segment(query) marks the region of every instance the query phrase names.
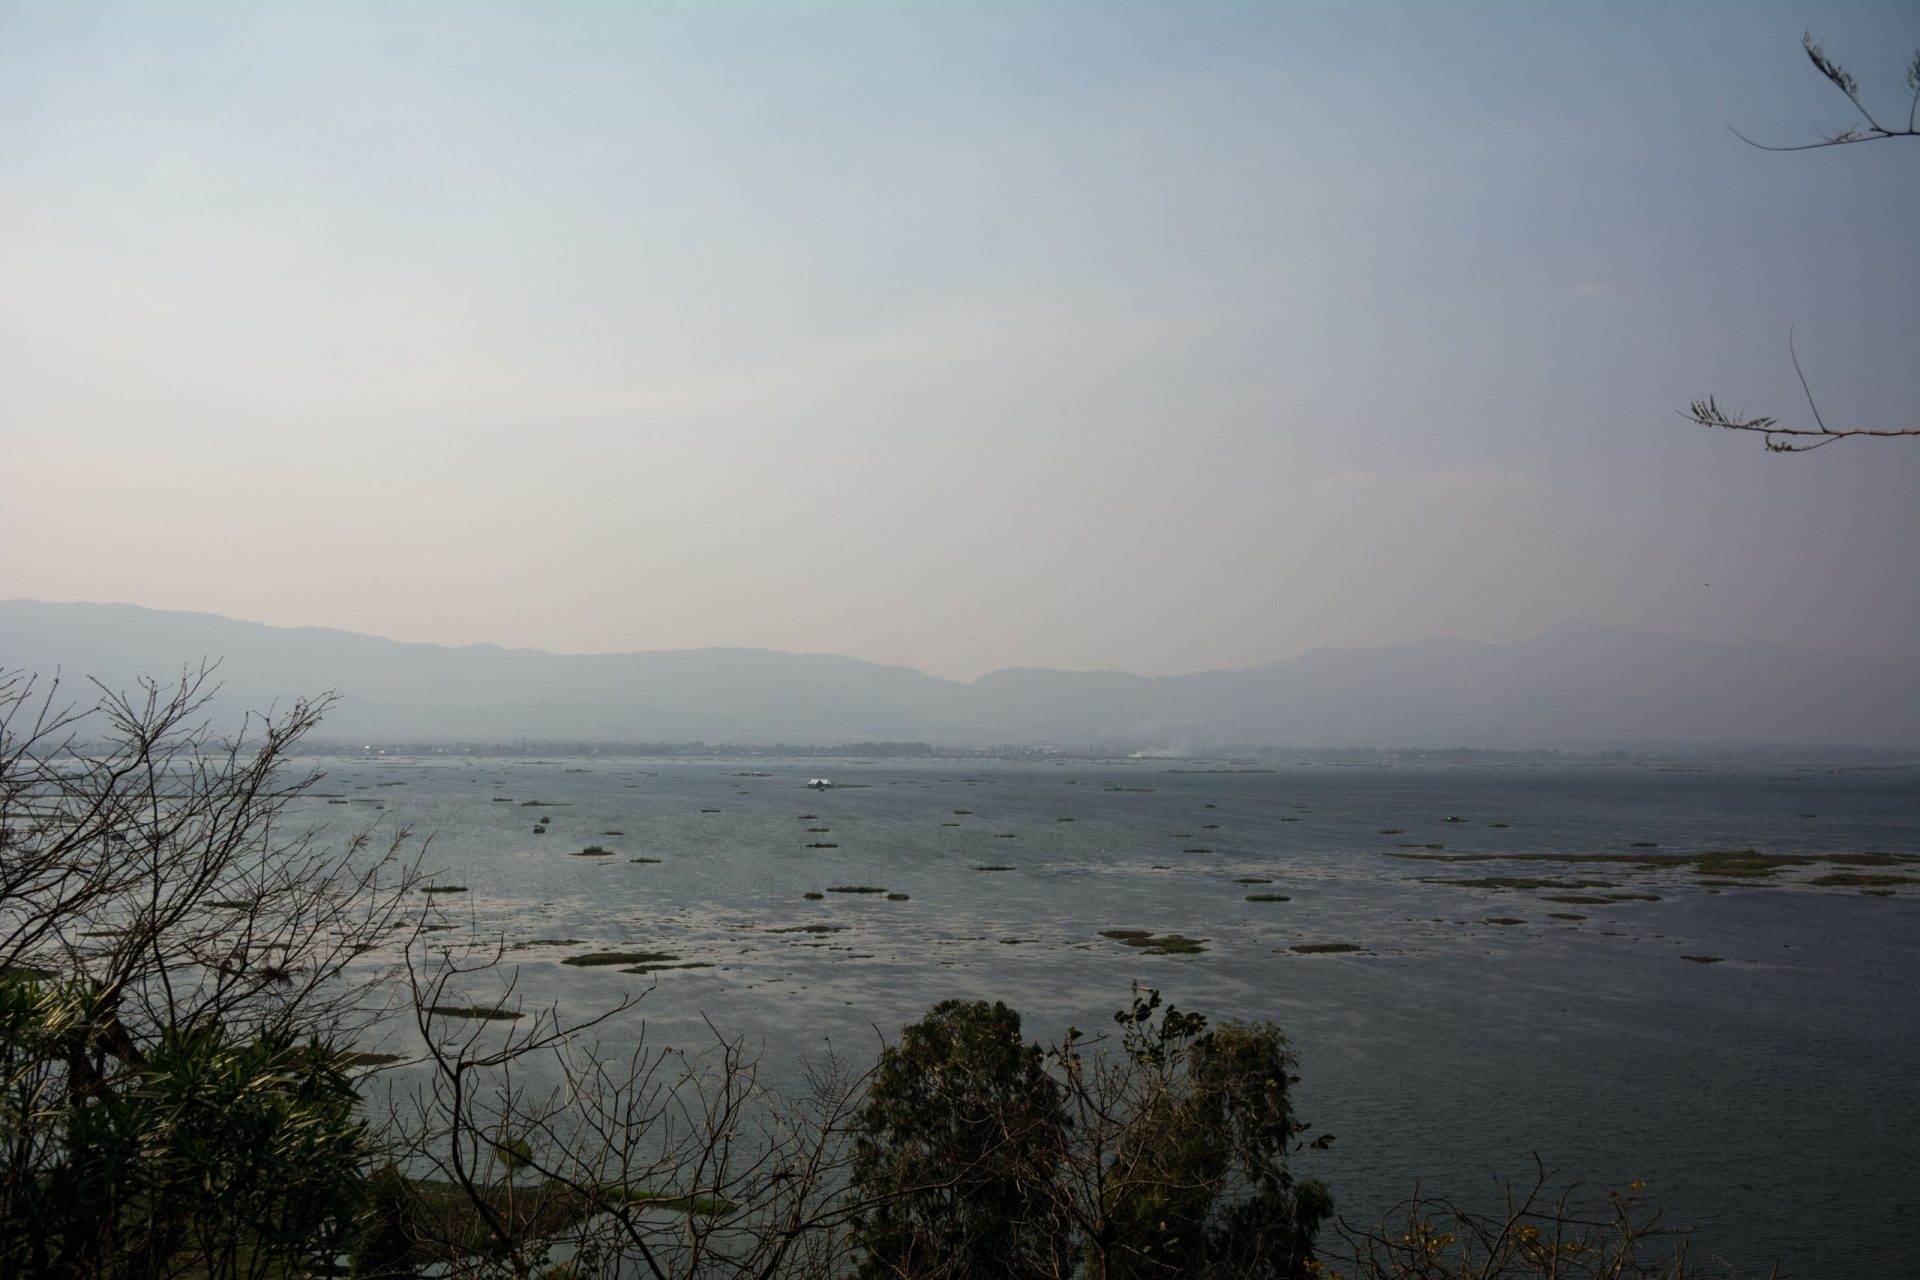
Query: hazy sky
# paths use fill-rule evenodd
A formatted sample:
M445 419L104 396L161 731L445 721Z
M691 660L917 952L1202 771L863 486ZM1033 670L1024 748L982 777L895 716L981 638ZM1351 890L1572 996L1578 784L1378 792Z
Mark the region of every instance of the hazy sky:
M1920 42L1914 3L920 3L0 4L0 597L117 601L424 640L589 651L728 645L839 652L965 677L1005 664L1182 672L1442 634L1515 641L1563 620L1862 653L1920 655L1920 441L1845 443L1796 459L1684 423L1675 412L1701 394L1800 420L1788 327L1830 422L1920 426L1920 140L1768 155L1729 133L1795 143L1851 117L1798 47L1811 27L1891 117L1906 118L1903 64Z

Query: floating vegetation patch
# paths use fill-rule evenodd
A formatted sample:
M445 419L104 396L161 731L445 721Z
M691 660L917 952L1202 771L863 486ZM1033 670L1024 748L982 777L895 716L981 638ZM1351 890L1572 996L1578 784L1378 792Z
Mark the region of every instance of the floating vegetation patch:
M1549 918L1574 921L1583 921L1589 918L1585 915L1577 913L1565 912L1548 912Z
M420 892L424 894L442 894L463 893L468 891L467 886L459 885L429 885L421 888ZM219 905L226 906L239 905L224 903Z
M902 892L888 892L885 896L888 901L905 901L910 900L910 895Z
M520 807L566 807L565 802L549 802L538 800L530 800L528 801L520 802Z
M1633 841L1629 843L1629 848L1656 848L1660 847L1657 842L1645 841Z
M604 831L600 833L602 836L617 837L625 835L623 830L614 829Z
M584 857L603 857L612 856L613 851L597 844L593 844L575 852L569 856Z
M718 808L703 808L699 811L703 814L712 814L722 812L722 810Z
M1434 861L1459 862L1502 861L1573 864L1620 865L1648 871L1687 870L1725 888L1725 881L1768 879L1789 868L1819 866L1860 867L1894 867L1920 863L1920 854L1897 854L1879 851L1794 855L1771 855L1747 849L1710 851L1694 854L1632 853L1566 854L1453 854L1437 857L1420 854L1395 854L1391 856Z
M1605 895L1609 901L1661 901L1661 895L1640 893L1616 892Z
M1704 965L1718 963L1722 961L1721 957L1709 955L1681 955L1681 959Z
M1467 821L1464 817L1449 815L1442 820L1447 823L1463 823Z
M452 1005L430 1005L426 1011L430 1016L495 1021L518 1020L522 1015L519 1011L496 1007Z
M663 970L678 969L693 969L713 967L711 962L684 962L680 963L669 963L641 965L623 968L621 972L627 974L647 974Z
M1017 866L1006 864L982 864L975 867L976 872L997 872L1018 870Z
M680 959L675 954L653 951L601 951L580 954L563 958L561 964L579 967L589 967L672 962Z
M1542 901L1573 905L1608 905L1613 899L1591 895L1569 894L1567 895L1543 895Z
M1912 875L1894 874L1831 873L1810 879L1808 883L1823 887L1875 887L1916 884L1920 884L1920 878Z
M1150 787L1109 785L1104 788L1107 792L1138 793L1150 793L1155 789Z
M805 847L809 849L835 849L840 846L835 842L810 842Z
M844 885L842 886L829 886L826 891L830 893L853 894L883 894L888 891L883 887L860 885Z
M822 826L810 827L806 829L807 833L818 834L830 833L831 828Z
M360 1067L381 1066L403 1061L401 1055L385 1053L358 1051L350 1051L339 1054L338 1060L341 1065L348 1067Z
M818 815L810 813L806 813L797 816L796 820L807 821L819 820Z
M654 857L639 856L628 859L630 863L639 864L659 864L662 860L658 858Z
M807 900L816 901L824 899L824 893L817 891L808 891L803 894L803 898Z
M1018 838L1018 833L995 833L993 838L1000 839L1011 839Z
M1162 955L1184 955L1197 954L1205 951L1205 939L1189 938L1177 933L1155 934L1148 930L1132 929L1111 929L1100 931L1100 936L1121 942L1128 946L1143 949L1147 954Z
M1203 824L1201 829L1206 830L1216 830L1220 829L1220 824L1214 823L1210 823L1206 824Z
M961 809L957 809L952 811L953 814L957 816L970 816L972 811Z
M1342 942L1316 943L1294 944L1289 947L1289 951L1302 954L1328 954L1357 953L1363 950L1359 945Z
M1397 835L1404 834L1404 829L1393 827L1379 829L1378 834L1383 835Z
M1269 884L1274 882L1269 878L1253 877L1242 877L1234 879L1234 883L1239 884L1251 885L1258 884Z
M1489 824L1490 827L1500 829L1506 829L1510 827L1510 824L1505 822L1495 822Z
M772 928L767 931L776 934L792 934L796 933L813 934L824 934L845 931L848 926L833 924L817 924L811 924Z
M1291 901L1290 896L1276 893L1257 893L1244 896L1246 901L1259 903L1272 902L1286 902Z
M519 950L539 946L566 946L581 945L585 940L577 938L536 938L514 944L508 949Z
M1545 889L1574 890L1592 888L1615 888L1614 882L1598 880L1563 880L1523 877L1485 877L1466 879L1429 878L1420 877L1418 882L1430 884L1458 887L1485 888L1501 890L1532 890Z
M958 827L962 825L956 822L943 822L939 824L942 827Z
M52 970L28 964L0 965L0 980L42 982L52 979L55 975Z
M1060 817L1055 820L1061 823L1071 823L1076 821L1076 819L1072 817Z
M1519 918L1504 916L1484 918L1484 923L1502 926L1509 926L1524 925L1526 920Z
M1186 854L1209 854L1213 852L1212 848L1195 846L1183 848L1182 852Z

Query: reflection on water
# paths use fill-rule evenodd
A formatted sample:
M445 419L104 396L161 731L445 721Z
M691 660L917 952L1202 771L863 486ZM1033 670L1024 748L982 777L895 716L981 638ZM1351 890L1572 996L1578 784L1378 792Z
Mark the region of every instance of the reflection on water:
M1177 772L1165 762L814 762L392 759L334 761L306 816L338 826L371 819L433 835L426 862L468 891L421 899L447 923L502 940L524 1000L585 1014L643 992L639 1006L602 1030L615 1048L646 1020L650 1037L699 1039L702 1019L763 1042L770 1075L789 1078L825 1042L860 1059L939 998L1000 998L1022 1011L1031 1036L1102 1025L1137 981L1210 1016L1277 1020L1301 1058L1300 1111L1338 1142L1300 1157L1302 1169L1329 1181L1350 1221L1379 1215L1414 1187L1491 1203L1494 1179L1529 1173L1529 1154L1605 1186L1643 1178L1674 1220L1699 1227L1695 1251L1757 1265L1777 1254L1797 1274L1899 1272L1893 1224L1909 1218L1920 1101L1907 1078L1920 1046L1920 883L1920 867L1809 863L1740 878L1667 859L1727 848L1806 856L1920 853L1920 772L1725 767L1679 774L1636 764ZM594 949L662 953L687 966L639 974L559 963ZM1130 946L1125 930L1195 940L1196 947ZM1499 855L1614 855L1602 861L1499 861ZM1808 882L1834 874L1871 878L1822 888ZM1516 888L1435 883L1492 879Z

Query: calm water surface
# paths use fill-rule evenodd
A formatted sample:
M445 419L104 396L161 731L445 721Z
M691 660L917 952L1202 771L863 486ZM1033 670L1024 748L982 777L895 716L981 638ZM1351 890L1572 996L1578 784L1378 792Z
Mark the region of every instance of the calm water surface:
M860 1061L938 998L1003 998L1038 1039L1105 1024L1137 980L1211 1016L1278 1021L1300 1057L1299 1111L1336 1144L1301 1156L1300 1171L1327 1179L1350 1221L1376 1219L1421 1182L1427 1190L1492 1206L1495 1180L1528 1175L1532 1155L1604 1188L1643 1178L1672 1221L1696 1226L1695 1253L1761 1266L1776 1256L1793 1275L1902 1274L1911 1263L1903 1225L1920 1219L1920 1094L1913 1082L1920 1041L1920 885L1880 896L1804 883L1834 866L1799 867L1756 886L1713 889L1686 868L1418 860L1405 855L1687 853L1750 848L1773 854L1920 852L1920 772L1910 768L1567 766L1304 767L1273 772L1178 772L1166 762L571 761L393 757L333 760L306 816L338 826L370 820L433 835L426 862L469 891L434 900L450 921L505 940L582 939L510 953L524 998L584 1015L625 994L647 994L610 1036L698 1037L701 1016L761 1042L776 1077L825 1045ZM566 953L613 948L660 950L712 966L641 977L559 965ZM1205 939L1203 954L1157 957L1099 935L1123 927ZM1430 883L1493 875L1609 881L1609 889L1494 889ZM1543 901L1555 892L1652 896L1592 905ZM1296 954L1292 945L1356 944L1358 954ZM881 887L908 899L827 892L847 884ZM775 932L808 923L845 926L833 933ZM818 793L804 783L823 773L840 785ZM1248 893L1285 893L1288 902L1250 903ZM615 857L570 856L596 842Z

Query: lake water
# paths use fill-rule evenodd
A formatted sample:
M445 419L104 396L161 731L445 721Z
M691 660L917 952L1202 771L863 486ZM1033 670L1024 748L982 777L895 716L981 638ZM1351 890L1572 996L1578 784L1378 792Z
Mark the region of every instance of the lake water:
M827 1041L859 1061L937 999L1005 999L1037 1039L1107 1025L1137 980L1186 1009L1283 1025L1299 1057L1298 1113L1338 1140L1295 1166L1328 1182L1349 1221L1376 1220L1414 1187L1493 1208L1496 1180L1527 1177L1532 1157L1604 1188L1643 1178L1672 1221L1694 1226L1694 1254L1761 1268L1776 1256L1793 1275L1900 1274L1911 1265L1904 1225L1919 1220L1920 884L1875 893L1806 883L1832 873L1920 873L1916 868L1796 867L1745 886L1711 887L1689 866L1420 859L1461 854L1920 853L1920 769L1795 766L1672 768L1647 763L1318 767L1222 773L1179 762L580 760L382 757L321 760L328 775L301 813L339 827L371 819L433 835L425 862L468 891L433 899L449 920L513 942L583 939L513 952L522 996L581 1015L645 991L610 1034L698 1037L702 1018L760 1042L776 1076ZM656 950L708 966L639 976L559 965L564 954L614 948ZM1204 939L1200 954L1159 956L1100 935L1119 928ZM1609 882L1580 889L1496 889L1429 883L1497 875ZM1353 954L1300 954L1291 946L1349 942ZM1611 893L1646 896L1572 905L1542 899ZM829 889L878 886L907 899ZM614 857L572 856L595 843Z

